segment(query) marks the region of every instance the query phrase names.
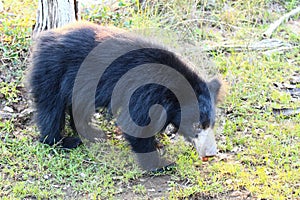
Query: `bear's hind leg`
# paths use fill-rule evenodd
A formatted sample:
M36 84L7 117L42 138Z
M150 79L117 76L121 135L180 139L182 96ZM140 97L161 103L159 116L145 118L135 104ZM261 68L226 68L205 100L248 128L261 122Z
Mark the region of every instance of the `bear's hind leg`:
M82 144L82 142L80 138L78 137L73 136L70 136L63 138L63 142L62 144L63 148L65 148L70 149L75 148L81 144ZM72 106L68 106L68 113L70 117L70 126L74 133L78 133L77 132L75 124L72 110Z
M36 118L38 129L39 127L40 133L40 140L41 142L49 145L53 145L60 142L63 148L69 149L74 148L81 144L81 140L77 137L69 137L63 138L61 134L64 128L65 124L65 109L64 102L62 101L53 101L56 103L51 103L51 101L49 101L45 103L38 103L36 104L37 110Z
M49 145L53 145L57 143L62 139L61 132L64 126L65 120L65 113L63 109L63 106L58 106L62 103L54 103L57 105L53 105L50 100L49 102L42 103L44 102L37 102L36 105L37 112L36 115L36 120L40 133L40 140L41 142Z

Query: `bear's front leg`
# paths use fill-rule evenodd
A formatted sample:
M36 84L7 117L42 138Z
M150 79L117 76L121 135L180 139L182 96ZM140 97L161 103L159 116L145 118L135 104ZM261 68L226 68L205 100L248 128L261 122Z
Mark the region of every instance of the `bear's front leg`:
M129 143L132 148L133 151L136 155L136 157L140 167L144 170L151 171L160 171L164 168L172 164L171 162L161 157L161 156L157 149L157 144L156 140L154 136L147 138L138 138L124 133L124 135L126 139Z
M150 171L155 173L164 171L169 170L168 168L173 166L175 164L170 161L160 156L159 152L157 151L152 151L154 152L146 153L135 153L137 161L138 161L140 167L144 170Z

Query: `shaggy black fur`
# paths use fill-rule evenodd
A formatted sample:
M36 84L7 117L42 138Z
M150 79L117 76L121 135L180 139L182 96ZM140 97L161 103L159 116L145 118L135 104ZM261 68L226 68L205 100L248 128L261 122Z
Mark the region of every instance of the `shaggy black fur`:
M80 144L80 139L67 137L63 138L61 134L65 124L65 112L69 113L71 118L71 126L75 129L72 113L72 91L75 78L80 66L85 58L97 45L105 40L107 36L100 31L106 30L110 32L110 28L105 28L90 24L88 25L79 24L60 30L48 31L42 34L35 42L31 58L32 65L28 75L30 91L32 94L36 108L36 120L41 136L40 141L47 144L52 145L62 140L62 146L66 148L74 148ZM215 98L218 94L220 86L220 82L216 79L208 83L202 80L199 75L177 56L172 52L165 50L159 50L151 47L132 51L116 59L107 69L101 78L98 85L95 99L96 107L102 107L110 109L110 102L113 89L121 76L131 69L142 64L149 63L157 63L169 66L181 73L188 81L193 88L198 97L200 112L200 123L204 129L214 125L215 117L215 99L210 99L210 94ZM132 119L140 126L147 125L150 121L148 114L149 109L152 105L157 104L163 105L167 112L167 120L165 127L171 123L176 127L180 126L181 110L177 98L170 90L162 86L155 84L147 84L135 91L130 102L130 111ZM151 152L156 150L155 140L154 136L149 138L137 138L124 133L134 152L141 153ZM138 44L142 40L137 40Z

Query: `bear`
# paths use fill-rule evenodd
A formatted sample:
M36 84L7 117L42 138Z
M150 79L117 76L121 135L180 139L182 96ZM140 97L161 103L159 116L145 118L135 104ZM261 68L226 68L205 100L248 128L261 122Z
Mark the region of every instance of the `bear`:
M137 156L137 160L142 168L148 170L158 169L167 165L165 161L161 159L157 149L156 133L163 132L170 123L190 142L194 145L200 157L216 155L217 149L213 131L215 123L215 111L221 92L221 82L217 77L207 82L201 77L201 73L194 67L180 56L167 48L148 39L117 28L102 26L87 22L76 22L61 28L42 32L34 40L30 60L31 64L27 74L27 86L35 106L35 119L40 135L40 142L50 145L60 143L63 148L75 148L82 143L82 139L78 137L63 137L66 114L70 114L70 124L73 130L88 137L91 133L85 129L81 130L83 125L77 122L76 117L82 118L88 124L91 113L84 114L86 101L91 101L93 109L104 108L117 119L116 125L121 129L132 150ZM97 83L85 90L76 93L79 74L85 74L84 80L89 85L92 81ZM81 106L81 110L76 112L74 97ZM138 131L134 134L139 127L148 127L147 131ZM92 65L96 64L90 69L84 69L84 65ZM149 128L148 124L153 124L153 128ZM105 138L105 135L101 134L100 138ZM113 91L119 86L118 92ZM96 90L89 95L90 90ZM143 70L134 72L138 68ZM181 85L188 84L186 88Z

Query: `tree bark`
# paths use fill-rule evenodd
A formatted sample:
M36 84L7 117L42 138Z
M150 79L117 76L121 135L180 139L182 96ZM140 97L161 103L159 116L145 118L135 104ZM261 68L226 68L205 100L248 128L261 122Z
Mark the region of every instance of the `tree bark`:
M33 36L36 36L39 32L50 29L55 28L61 27L71 22L78 20L79 16L78 15L78 4L76 0L39 0L38 7L36 22L36 23L33 30Z

